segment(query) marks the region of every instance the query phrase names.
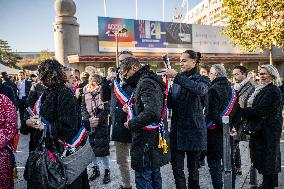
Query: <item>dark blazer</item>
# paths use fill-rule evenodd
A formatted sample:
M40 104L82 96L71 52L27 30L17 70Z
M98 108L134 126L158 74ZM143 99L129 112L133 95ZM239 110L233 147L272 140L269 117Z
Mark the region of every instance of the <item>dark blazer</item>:
M248 124L261 124L261 131L259 135L251 135L250 139L250 143L251 155L252 161L257 170L262 174L268 175L277 173L281 171L281 162L280 145L280 141L282 129L283 120L282 113L282 103L281 92L278 87L272 84L269 84L265 87L258 93L253 102L252 107L249 107L242 109L242 116L249 122Z
M208 77L204 77L197 73L197 69L195 68L188 72L184 72L177 75L174 80L174 83L170 91L168 102L168 106L172 111L171 127L170 136L170 146L175 149L183 151L197 151L206 150L207 132L203 110L206 103L206 96L210 82Z
M32 81L25 79L25 89L26 97L28 97L30 90L32 86ZM17 96L19 96L19 90L18 88L18 92ZM16 85L18 85L18 81L17 80Z

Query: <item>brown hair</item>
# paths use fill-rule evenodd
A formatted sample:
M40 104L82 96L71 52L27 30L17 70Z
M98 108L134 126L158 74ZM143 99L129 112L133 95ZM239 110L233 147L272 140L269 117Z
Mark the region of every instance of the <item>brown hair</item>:
M56 85L60 83L65 83L66 79L66 76L64 72L63 67L57 60L53 59L48 59L44 61L39 65L38 72L39 73L38 77L46 87L51 87Z

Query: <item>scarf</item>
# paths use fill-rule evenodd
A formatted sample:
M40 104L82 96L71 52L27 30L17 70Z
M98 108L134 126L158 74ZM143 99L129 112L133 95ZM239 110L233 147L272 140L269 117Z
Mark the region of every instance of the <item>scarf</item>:
M255 98L261 90L269 84L271 83L266 83L268 84L260 84L255 87L255 90L249 98L247 102L247 107L252 107L253 102Z
M249 79L247 78L246 78L240 83L236 83L234 87L236 91L239 91L248 81L249 83Z
M100 97L100 86L98 86L95 88L89 84L84 87L83 92L85 96L86 108L90 116L96 116L96 110L99 109L104 109L104 104Z

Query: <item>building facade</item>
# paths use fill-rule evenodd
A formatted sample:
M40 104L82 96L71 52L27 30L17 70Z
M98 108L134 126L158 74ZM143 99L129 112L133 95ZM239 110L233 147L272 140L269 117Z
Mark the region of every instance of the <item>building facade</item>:
M225 8L222 5L223 0L204 0L201 2L192 9L188 11L183 21L183 22L193 24L209 25L218 26L223 26L226 20L226 19L222 14Z

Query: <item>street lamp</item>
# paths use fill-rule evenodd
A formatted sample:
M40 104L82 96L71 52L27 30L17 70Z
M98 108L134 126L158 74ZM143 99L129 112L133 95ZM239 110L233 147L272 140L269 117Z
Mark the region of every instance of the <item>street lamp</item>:
M106 34L110 35L114 35L116 40L116 65L117 69L119 67L118 54L118 35L122 33L126 33L128 30L126 28L122 28L116 32L112 31L107 31Z

